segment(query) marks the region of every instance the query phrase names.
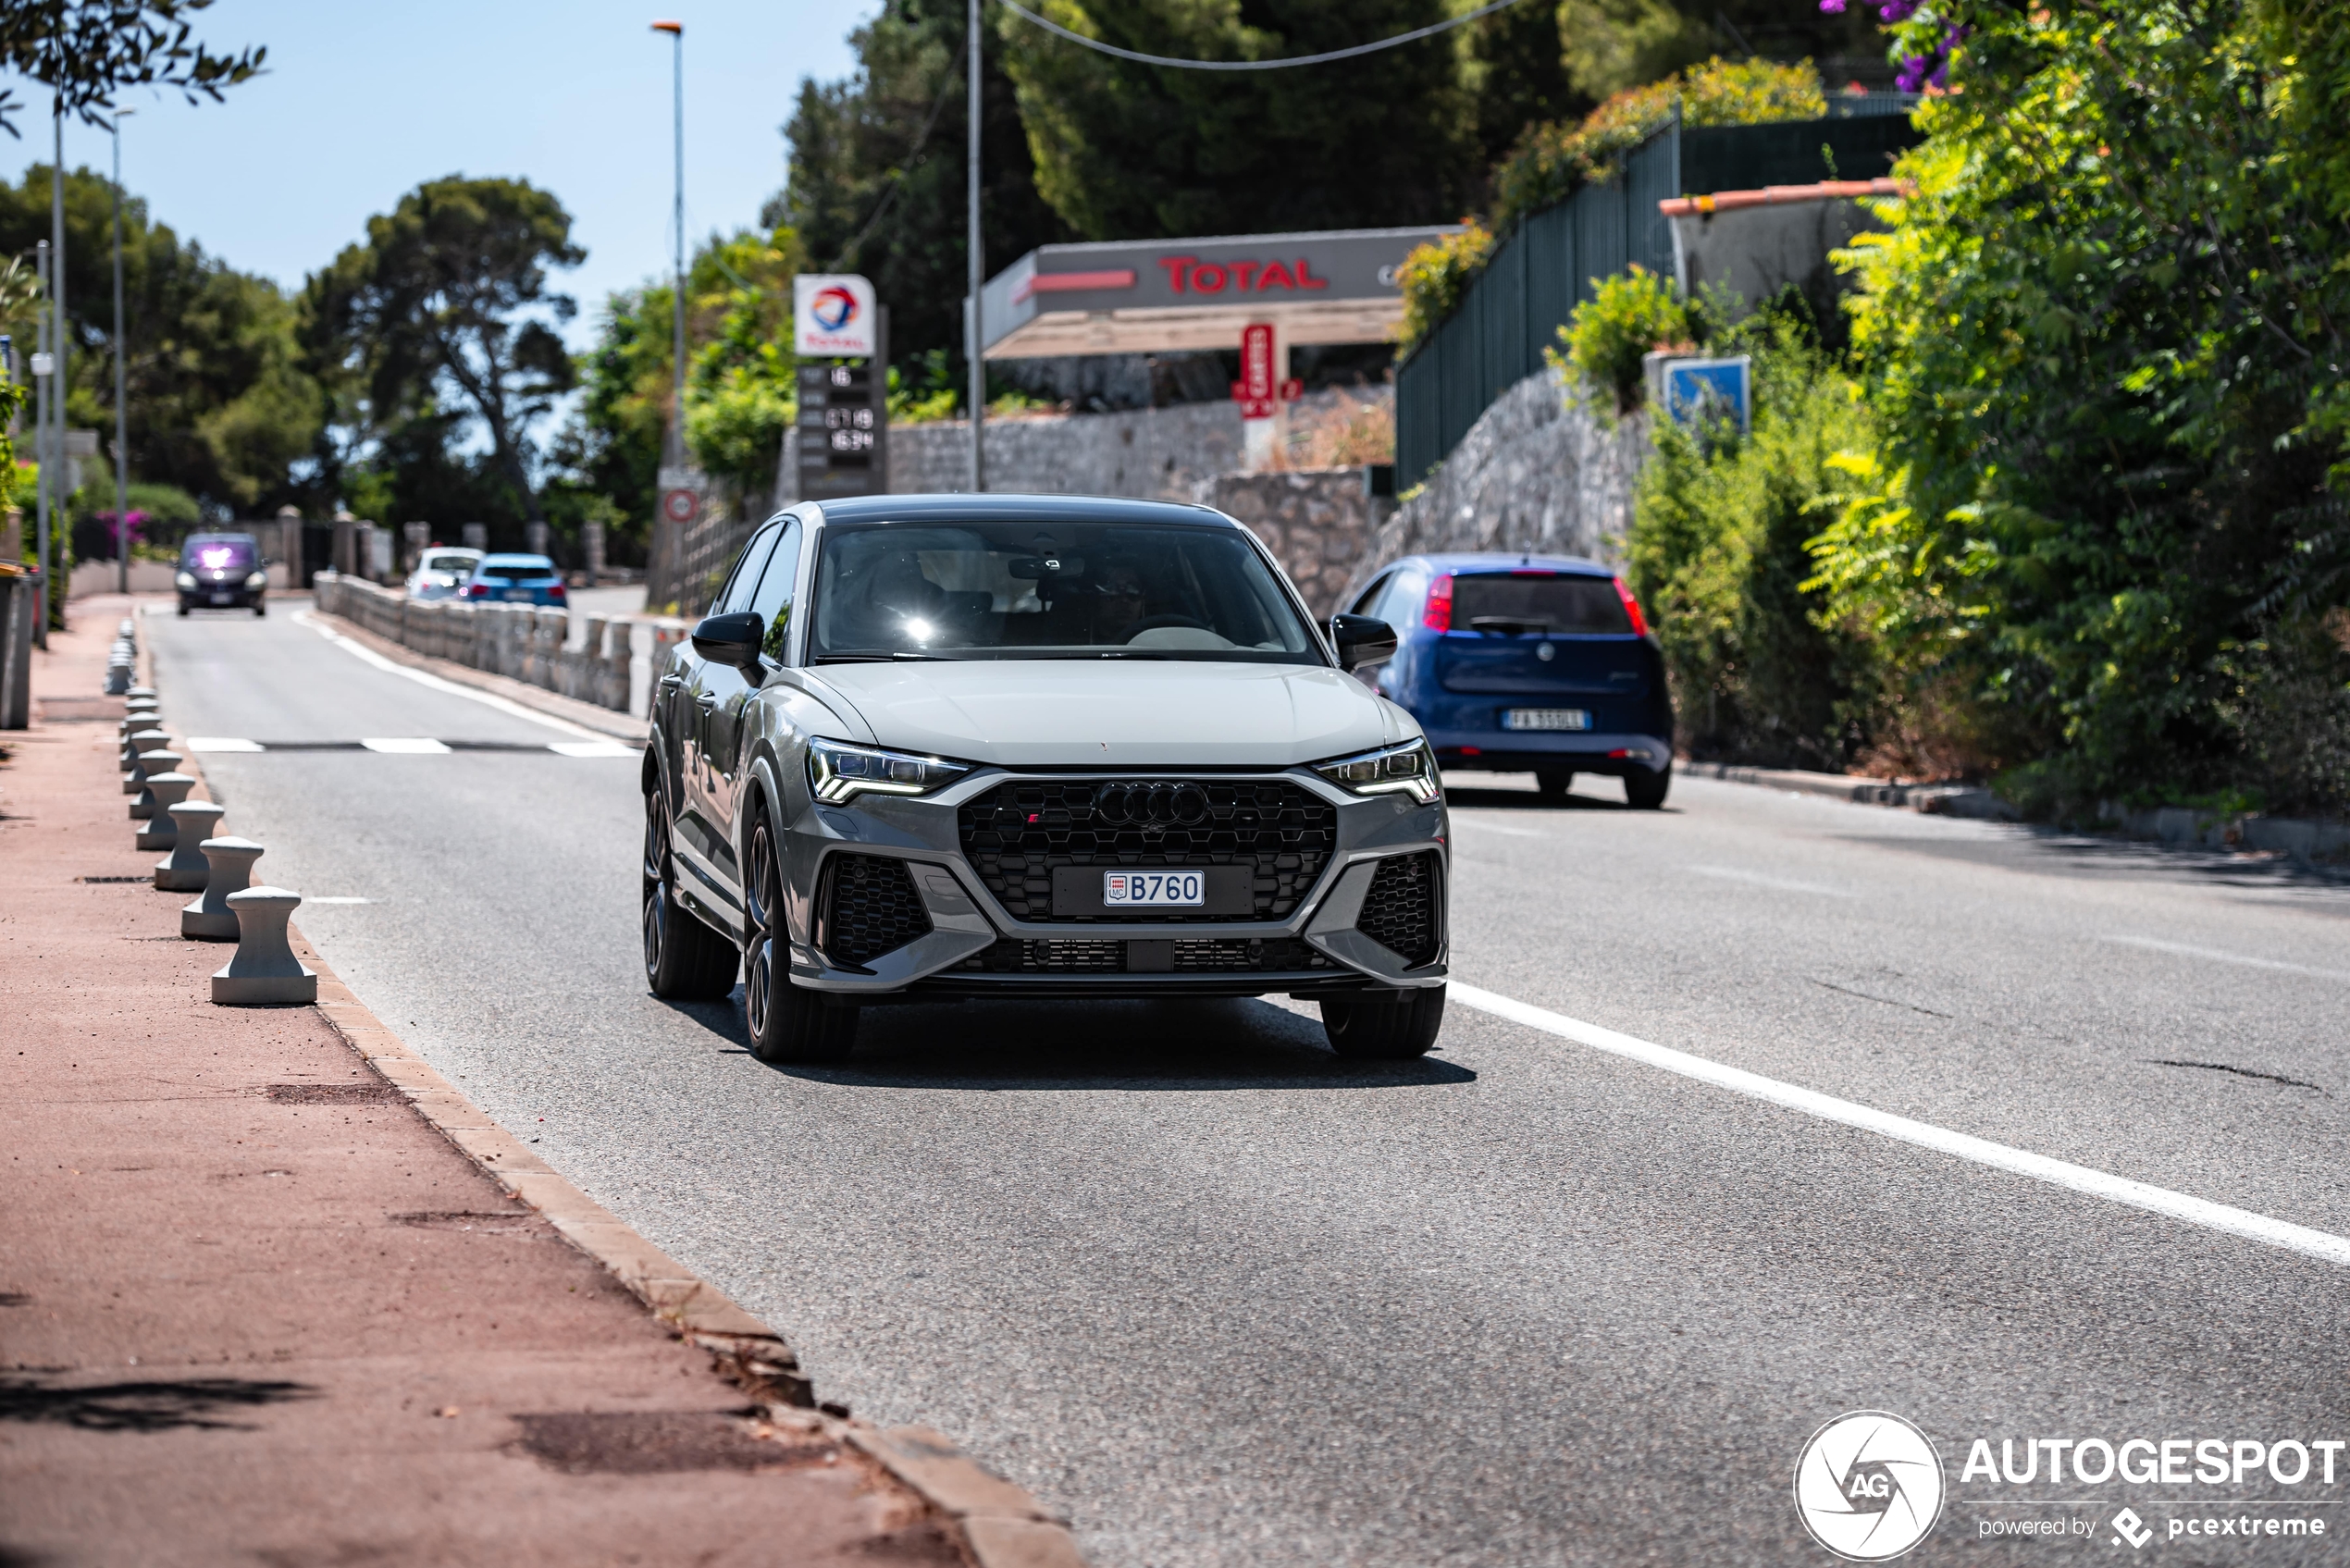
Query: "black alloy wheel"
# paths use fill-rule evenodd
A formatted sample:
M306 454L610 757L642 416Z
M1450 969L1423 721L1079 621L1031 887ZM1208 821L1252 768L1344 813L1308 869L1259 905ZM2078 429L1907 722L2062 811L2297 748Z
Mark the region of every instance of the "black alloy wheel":
M768 1064L839 1062L852 1051L858 1024L858 1008L831 1002L822 994L791 983L789 973L788 935L785 924L781 867L772 830L761 809L752 832L747 877L747 945L744 958L746 1016L754 1057Z
M1662 771L1636 770L1625 775L1625 785L1627 803L1634 809L1653 810L1663 808L1669 792L1672 777L1670 763Z
M1327 1036L1337 1055L1350 1059L1401 1060L1421 1057L1434 1045L1441 1026L1447 988L1440 985L1414 990L1402 1002L1365 1002L1325 999L1320 1004Z
M674 875L666 810L659 789L647 794L640 909L643 958L649 987L655 995L671 1000L715 1000L730 995L740 958L732 943L676 905L672 895Z

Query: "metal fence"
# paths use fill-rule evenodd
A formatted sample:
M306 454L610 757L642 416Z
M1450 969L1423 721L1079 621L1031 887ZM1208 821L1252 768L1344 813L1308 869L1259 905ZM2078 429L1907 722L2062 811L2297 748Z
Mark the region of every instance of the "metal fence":
M1668 277L1676 267L1672 231L1657 204L1680 194L1877 177L1887 172L1892 157L1917 138L1905 114L1888 111L1771 125L1684 129L1676 121L1653 134L1628 155L1619 177L1584 188L1529 216L1500 244L1456 309L1399 365L1396 377L1397 481L1416 484L1437 466L1503 392L1539 368L1577 304L1591 298L1597 281L1638 265Z

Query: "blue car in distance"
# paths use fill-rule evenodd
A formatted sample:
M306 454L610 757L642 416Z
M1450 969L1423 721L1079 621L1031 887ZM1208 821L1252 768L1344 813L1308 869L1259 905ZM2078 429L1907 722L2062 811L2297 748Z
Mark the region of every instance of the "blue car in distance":
M552 561L544 555L493 554L483 557L476 565L463 593L469 599L525 603L544 606L564 606L567 595L560 571Z
M1532 772L1544 796L1564 796L1577 772L1621 777L1630 806L1651 810L1664 805L1671 784L1674 720L1662 654L1629 588L1608 567L1580 558L1486 554L1410 556L1389 564L1348 608L1387 623L1398 635L1397 652L1371 676L1378 690L1415 716L1445 771Z

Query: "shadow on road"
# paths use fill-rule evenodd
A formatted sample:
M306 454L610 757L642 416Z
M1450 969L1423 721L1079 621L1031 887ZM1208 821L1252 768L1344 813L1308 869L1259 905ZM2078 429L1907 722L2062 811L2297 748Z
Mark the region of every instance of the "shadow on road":
M1572 792L1563 796L1546 796L1535 791L1522 789L1448 786L1444 796L1450 807L1465 809L1491 809L1537 811L1581 811L1625 812L1631 809L1625 801L1613 801Z
M226 1413L318 1396L319 1390L301 1383L229 1378L126 1381L99 1385L58 1386L23 1377L0 1378L0 1421L61 1424L86 1430L151 1433L181 1428L249 1429L249 1424L225 1419Z
M1995 832L1980 837L1909 835L1899 833L1837 835L1846 842L1900 850L1999 870L2107 879L2194 879L2244 889L2350 893L2350 870L2309 865L2281 855L2248 854L2200 846L2167 844L2027 824L1998 824Z
M863 1015L856 1053L838 1066L784 1066L778 1071L832 1084L968 1089L1186 1091L1406 1088L1474 1082L1475 1072L1434 1056L1393 1064L1343 1060L1329 1049L1319 1022L1266 1002L1244 999L1053 1001L984 1000L871 1007Z

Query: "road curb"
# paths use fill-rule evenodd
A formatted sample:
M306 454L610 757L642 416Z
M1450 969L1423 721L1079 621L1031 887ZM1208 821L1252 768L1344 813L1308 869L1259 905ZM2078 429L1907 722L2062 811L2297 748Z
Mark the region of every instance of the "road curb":
M508 676L480 671L455 661L418 653L346 619L314 607L307 612L316 623L385 658L435 676L483 691L611 737L641 747L649 737L649 722L541 688Z
M829 1437L872 1458L949 1522L976 1568L1086 1568L1069 1525L1018 1486L992 1474L942 1434L921 1426L888 1429L817 1408L813 1386L785 1339L719 1289L672 1257L548 1166L422 1057L363 1003L291 921L287 934L297 957L317 974L317 1010L336 1034L439 1133L515 1196L539 1212L570 1242L597 1261L682 1338L712 1354L729 1378L763 1403L809 1412ZM217 799L196 758L188 761L207 799ZM147 685L155 682L144 636L139 653Z
M1732 764L1685 762L1676 764L1685 776L1733 783L1826 797L1853 803L1911 809L1922 813L2001 821L2016 821L2015 810L1990 790L1953 784L1901 784L1871 778L1794 770L1778 770Z

